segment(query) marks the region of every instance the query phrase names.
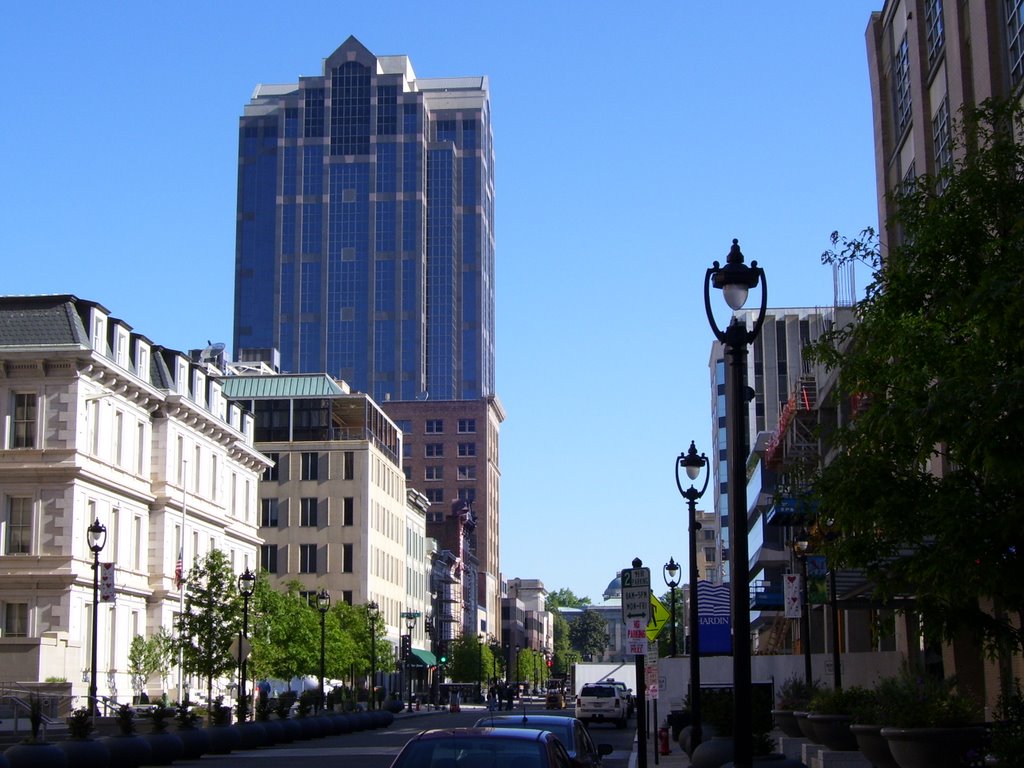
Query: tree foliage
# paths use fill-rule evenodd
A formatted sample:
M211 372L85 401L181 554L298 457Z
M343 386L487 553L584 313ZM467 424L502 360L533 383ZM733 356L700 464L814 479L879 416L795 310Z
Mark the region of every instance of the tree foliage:
M589 597L577 597L572 590L567 588L562 588L550 593L549 593L546 599L546 605L549 611L553 611L558 608L583 608L592 603Z
M212 550L188 573L184 598L184 611L179 616L176 649L180 649L185 669L206 680L208 700L212 700L213 680L225 675L234 669L237 663L230 651L230 646L241 628L242 601L235 583L235 579L225 554L218 550Z
M839 565L866 568L883 600L912 595L928 631L948 638L963 628L975 629L991 651L1001 646L1022 647L1021 614L1024 604L1024 576L1019 539L1024 527L1024 475L1018 455L1024 436L1024 209L1024 148L1012 139L1024 128L1014 106L988 102L963 116L956 129L956 161L935 177L921 176L893 196L895 215L888 227L900 240L881 244L870 229L853 239L833 235L833 249L822 255L825 263L865 262L873 277L849 324L836 327L813 347L813 357L838 372L838 396L855 417L837 427L830 439L836 456L811 483L831 535L824 546Z
M595 611L585 610L570 623L569 632L570 643L572 648L577 651L586 659L602 654L608 647L609 637L607 625L604 619Z

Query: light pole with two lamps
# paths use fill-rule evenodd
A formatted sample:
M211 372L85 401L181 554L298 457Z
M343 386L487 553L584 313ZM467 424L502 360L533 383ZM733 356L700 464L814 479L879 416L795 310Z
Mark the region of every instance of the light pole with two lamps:
M319 710L325 709L325 638L326 616L331 604L331 598L329 593L324 587L316 595L317 609L320 614L320 654L319 687Z
M689 611L691 711L691 750L700 744L702 737L700 701L700 686L701 682L700 661L697 550L697 536L702 527L696 518L696 503L704 494L707 488L710 476L707 457L704 453L698 454L693 440L686 454L681 453L677 459L675 471L677 487L681 495L686 499L688 508L689 554ZM685 491L679 469L683 469L691 484ZM699 477L703 469L705 477L699 492L693 484Z
M723 344L728 357L726 390L728 475L727 489L729 506L728 523L730 534L730 576L732 588L733 678L734 691L733 704L734 761L737 768L751 768L753 751L749 575L746 496L747 404L751 398L746 383L747 348L757 337L765 320L767 305L767 283L764 271L754 260L747 266L737 240L734 239L724 267L717 260L706 271L703 290L706 315L715 337ZM744 307L750 290L761 283L761 310L750 330L734 314L724 331L716 323L711 306L710 287L720 289L731 311L736 312Z
M107 529L97 518L88 528L88 545L93 554L93 603L90 684L89 693L90 710L93 716L98 716L97 675L98 610L99 572L99 554L105 545L107 534Z
M481 702L484 702L483 667L483 650L486 637L483 633L477 635L478 645L478 697Z
M419 612L408 612L404 614L405 624L407 631L410 656L412 645L412 634L416 626L417 617L419 616ZM410 662L410 658L406 658L405 663L405 673L407 680L408 696L407 709L408 713L413 711L412 700L412 682Z
M248 627L248 616L249 600L253 593L256 581L256 576L248 567L238 578L237 584L239 593L243 599L243 621L238 643L239 663L239 699L238 710L239 720L243 722L247 721L248 704L246 696L247 668L247 655L242 643L247 639Z

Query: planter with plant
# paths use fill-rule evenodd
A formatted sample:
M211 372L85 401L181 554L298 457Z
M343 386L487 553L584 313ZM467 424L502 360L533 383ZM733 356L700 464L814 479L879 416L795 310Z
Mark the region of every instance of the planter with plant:
M714 689L710 688L701 690L701 705L703 742L694 749L690 764L695 768L715 768L731 766L734 755L733 726L734 711L732 690L727 688ZM772 726L771 703L771 688L756 685L752 691L751 709L752 743L752 754L755 764L767 763L777 768L787 768L791 765L796 766L798 762L790 762L781 754L774 752L775 743L770 734Z
M290 717L292 708L296 701L297 695L294 691L289 690L279 693L275 712L283 728L286 743L297 740L302 740L306 738L301 727L295 719Z
M228 754L234 749L240 748L241 740L241 735L238 729L231 722L231 708L223 703L223 696L217 696L209 711L211 726L208 730L211 743L210 753L219 755Z
M37 694L31 694L29 700L29 716L32 735L21 742L8 747L4 752L4 756L12 768L60 768L69 764L65 753L54 744L47 741L42 733L43 715L43 701Z
M183 702L179 702L175 708L174 718L177 725L177 734L183 745L183 759L190 760L198 759L204 754L210 751L211 743L207 730L201 727L201 718L192 708L187 698Z
M86 706L73 711L67 719L68 738L57 743L57 747L61 749L68 757L68 764L77 768L106 768L110 761L110 755L108 747L103 743L93 738L94 723L92 715Z
M901 768L956 768L971 754L980 753L984 734L974 702L958 690L955 680L937 678L906 666L899 676L885 680L879 686L879 703L878 716L884 726L879 733L887 740L890 752Z
M152 755L150 765L169 765L176 760L181 759L184 753L184 743L177 733L168 731L167 727L170 719L174 716L174 710L157 705L149 714L151 729L144 737L150 744Z
M815 741L833 751L852 751L858 749L856 739L850 729L856 713L873 704L875 700L875 692L858 686L853 686L844 689L822 688L815 693L808 705L808 719L815 734Z
M116 709L115 722L120 732L118 735L108 736L102 739L110 751L110 768L137 768L141 765L150 763L152 756L152 749L148 741L136 733L135 710L128 704L123 704Z
M285 735L283 726L279 721L271 719L271 715L273 711L269 697L265 695L262 695L257 698L254 709L255 719L263 728L267 739L268 745L272 745L284 741Z
M307 739L318 737L323 735L318 722L311 716L314 710L315 703L318 698L318 692L313 690L304 690L298 695L296 711L298 721L303 733L303 737Z
M256 749L270 744L264 724L255 720L246 719L250 710L249 701L239 702L236 706L237 729L241 737L240 747L244 749Z
M820 687L816 680L809 684L801 677L792 677L784 681L780 688L778 700L775 707L771 712L775 724L786 736L797 738L805 736L799 725L796 713L807 711L811 699Z

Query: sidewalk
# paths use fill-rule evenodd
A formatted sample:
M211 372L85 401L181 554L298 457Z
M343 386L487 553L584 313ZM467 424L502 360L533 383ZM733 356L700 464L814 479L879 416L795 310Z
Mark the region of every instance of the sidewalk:
M659 753L657 736L657 732L647 739L647 768L651 768L656 765L660 768L685 768L691 765L689 757L677 742L670 741L671 753L664 755ZM639 763L638 742L634 739L633 750L628 763L628 768L637 768Z

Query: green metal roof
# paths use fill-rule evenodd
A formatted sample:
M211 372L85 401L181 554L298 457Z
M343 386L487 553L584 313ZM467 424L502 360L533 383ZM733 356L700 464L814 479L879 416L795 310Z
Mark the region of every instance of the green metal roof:
M436 666L437 660L434 654L429 651L415 648L411 648L412 654L409 659L410 666Z
M224 396L233 399L254 399L265 398L269 399L315 397L327 397L345 395L344 391L332 378L325 374L304 375L298 374L292 375L225 376L221 380Z

